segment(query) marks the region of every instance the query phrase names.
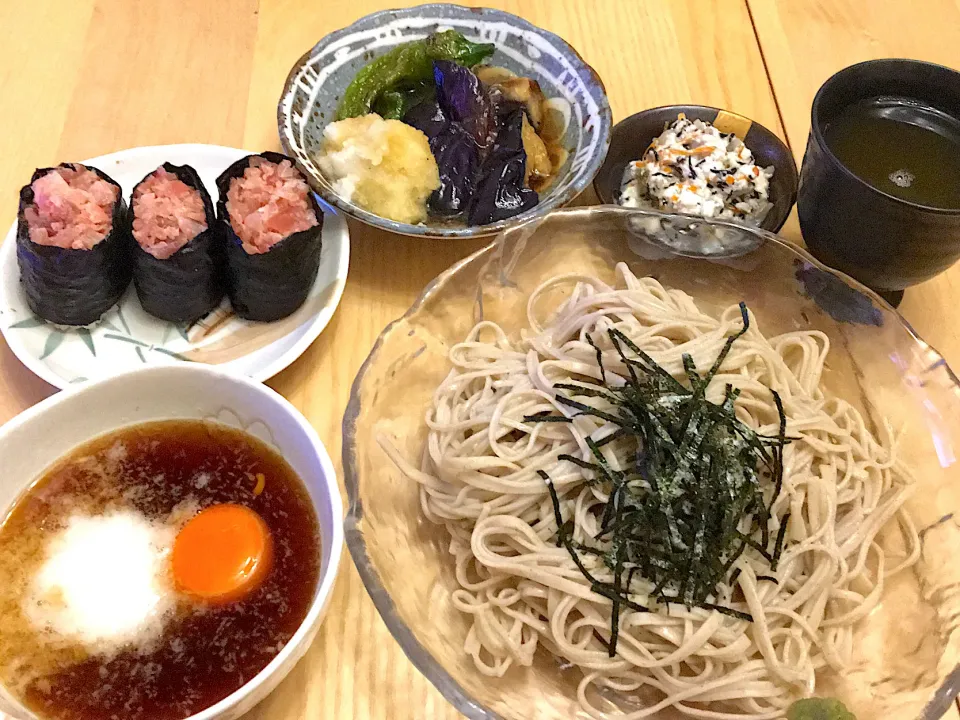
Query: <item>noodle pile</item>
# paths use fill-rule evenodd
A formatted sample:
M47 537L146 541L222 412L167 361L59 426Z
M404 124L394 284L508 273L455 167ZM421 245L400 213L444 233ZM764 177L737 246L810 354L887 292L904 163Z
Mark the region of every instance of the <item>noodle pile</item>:
M752 547L738 557L716 593L716 602L752 617L752 621L704 608L655 602L653 585L638 573L628 585L629 600L650 609L647 613L620 606L616 656L610 658L612 600L595 592L567 549L558 545L559 528L545 473L555 486L563 522L572 521L572 541L595 546L610 486L591 481L591 472L559 455L594 460L586 438L598 443L617 429L612 423L557 402L556 383L601 387L598 348L608 383L625 382L628 369L609 341L608 330L618 330L682 383L686 377L682 356L689 354L698 367L710 367L730 337L744 328L739 307L732 306L717 319L701 311L690 296L633 274L622 264L617 267L617 288L585 275L563 275L547 281L533 293L528 304L529 331L517 342L494 323L482 322L448 354L454 368L437 389L427 419L429 434L419 471L386 442L381 443L404 473L419 483L423 513L449 531L459 587L452 596L455 607L473 619L465 648L482 674L501 676L514 666L530 666L539 647L580 668L579 700L584 710L597 718L610 707L603 694L640 696L640 708L623 716L630 719L653 717L668 708L690 717L718 720L780 718L794 699L814 694L817 671L841 671L851 654L854 625L878 604L886 577L916 562L920 550L916 532L903 507L912 481L897 459L895 441L888 426L872 433L857 408L822 391L821 378L829 348L828 338L818 331L794 331L767 339L752 318L748 331L736 341L705 393L709 402L722 403L727 385L741 390L735 404L736 418L759 434L776 435L781 421L771 390L781 397L789 441L783 449L783 485L778 496L766 488L772 503L768 531L775 536L786 517L785 542L777 568ZM638 447L621 440L601 445L604 458L614 470L630 470ZM534 313L548 293L564 286L573 290L545 325ZM614 573L599 555L583 554L580 560L595 578L609 582ZM887 523L902 536L903 553L886 552L877 537ZM573 422L537 422L536 413L568 416Z

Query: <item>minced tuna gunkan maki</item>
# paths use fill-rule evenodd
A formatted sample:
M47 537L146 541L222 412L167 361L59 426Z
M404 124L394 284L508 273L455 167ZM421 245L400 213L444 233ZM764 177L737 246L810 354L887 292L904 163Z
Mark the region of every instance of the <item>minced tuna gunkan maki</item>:
M195 170L188 166L177 166L167 163L145 177L133 190L130 210L133 240L132 247L134 281L141 304L148 313L166 321L189 323L205 315L217 306L223 297L221 239L212 201Z
M227 290L235 312L242 318L258 321L273 321L291 314L304 302L315 280L319 265L321 248L322 212L308 185L291 158L272 151L245 157L232 165L217 178L219 192L218 215L225 228L226 278Z
M40 317L57 324L81 326L95 322L119 300L130 281L131 271L127 247L129 230L127 226L126 207L119 184L98 169L74 163L64 163L57 167L38 169L20 193L17 230L17 254L22 283L29 306Z

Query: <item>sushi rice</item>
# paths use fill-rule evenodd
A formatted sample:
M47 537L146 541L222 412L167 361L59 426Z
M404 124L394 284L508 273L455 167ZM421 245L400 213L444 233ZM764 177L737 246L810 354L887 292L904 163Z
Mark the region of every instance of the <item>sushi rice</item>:
M756 164L752 153L735 134L721 132L710 123L699 120L689 120L682 113L650 145L641 159L630 163L626 168L621 188L620 204L631 207L759 224L773 205L769 201L769 186L774 168L760 168Z

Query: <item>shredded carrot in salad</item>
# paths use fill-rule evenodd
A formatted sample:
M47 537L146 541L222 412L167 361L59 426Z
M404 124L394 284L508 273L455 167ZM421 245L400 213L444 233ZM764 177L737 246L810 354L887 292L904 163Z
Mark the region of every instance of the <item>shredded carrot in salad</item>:
M721 132L709 123L699 120L689 120L681 114L646 149L642 158L627 164L621 188L620 203L626 206L648 208L722 219L742 219L759 223L770 208L769 183L774 169L760 167L755 161L751 150L734 134Z

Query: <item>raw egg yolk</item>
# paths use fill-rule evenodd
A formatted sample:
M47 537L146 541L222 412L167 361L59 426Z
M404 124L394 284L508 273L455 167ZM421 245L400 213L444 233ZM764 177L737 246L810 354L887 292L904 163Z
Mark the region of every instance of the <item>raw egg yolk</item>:
M203 510L189 521L177 535L172 552L172 570L175 583L180 591L212 603L225 603L241 599L259 586L267 575L272 561L272 541L269 529L263 519L253 510L237 504L220 504Z

